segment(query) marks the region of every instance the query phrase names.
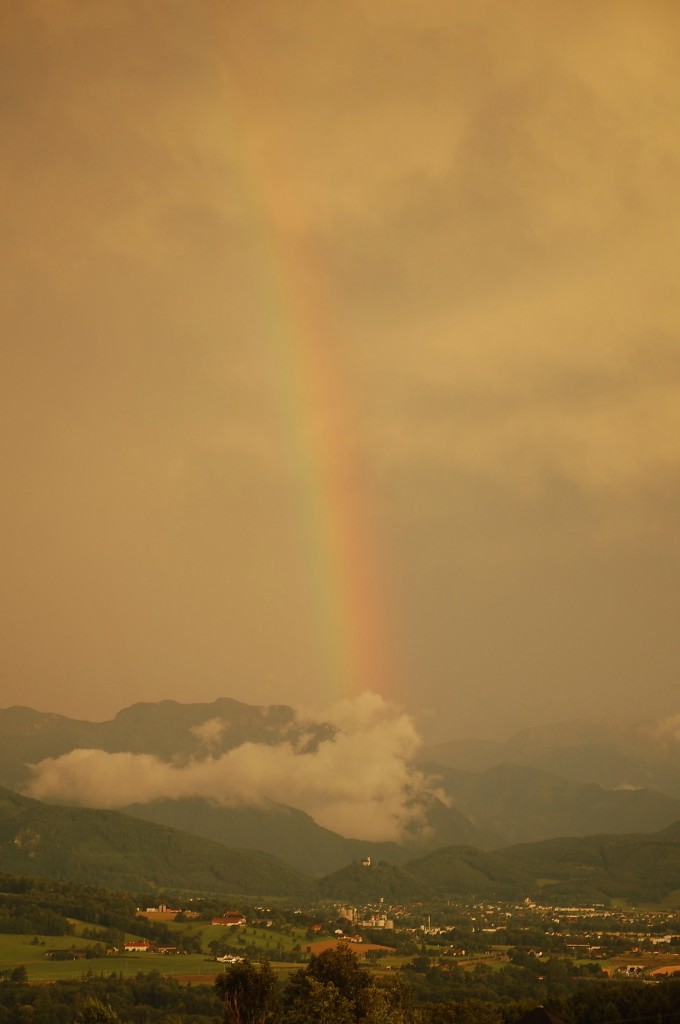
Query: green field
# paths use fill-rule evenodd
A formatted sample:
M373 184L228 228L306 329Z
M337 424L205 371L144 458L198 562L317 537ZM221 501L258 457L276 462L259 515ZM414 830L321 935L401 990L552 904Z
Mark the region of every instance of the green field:
M83 930L92 926L85 922L71 919L75 934L67 936L40 936L37 944L35 935L20 935L0 934L0 971L11 970L20 965L25 965L30 981L46 981L114 973L129 976L142 972L157 971L166 976L212 976L224 970L224 966L211 959L209 943L217 939L225 949L237 954L246 947L260 951L262 955L276 963L278 953L285 953L298 943L304 949L310 942L305 929L292 927L288 933L274 932L270 929L252 927L227 929L198 922L168 924L170 931L200 937L202 953L172 955L148 953L129 953L111 954L85 959L55 961L45 958L46 951L54 949L91 948L98 945L97 940L82 937ZM286 973L297 965L284 963L280 965L280 973ZM127 933L125 941L139 937L131 933Z
M210 941L220 941L225 947L236 953L245 946L255 947L274 956L277 950L288 951L298 944L303 948L313 940L307 939L307 930L300 928L290 928L290 934L265 928L247 927L230 928L201 924L178 924L170 923L168 927L173 931L177 931L188 935L200 935L203 948L208 951Z
M96 942L75 936L41 937L39 945L35 945L33 935L0 935L0 971L12 970L20 964L26 967L30 981L50 981L69 978L80 978L89 973L95 975L116 973L125 976L156 970L167 975L190 974L214 974L216 965L206 960L203 954L173 956L146 954L107 955L95 958L61 961L46 960L45 953L48 949L86 948L94 946Z

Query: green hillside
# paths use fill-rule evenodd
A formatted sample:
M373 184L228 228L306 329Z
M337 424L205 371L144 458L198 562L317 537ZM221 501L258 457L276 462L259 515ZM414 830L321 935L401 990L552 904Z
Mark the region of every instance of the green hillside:
M178 891L290 896L303 894L309 887L307 880L281 861L271 855L236 849L188 835L175 829L141 821L121 813L50 805L20 796L8 790L0 789L0 871L64 879L114 889L145 891L168 888Z
M481 846L500 845L498 838L472 825L461 812L432 799L428 806L428 820L431 831L426 846L417 834L410 842L406 835L402 844L391 842L371 842L342 836L319 825L304 811L271 802L264 806L252 807L222 807L202 798L186 798L175 800L166 799L125 807L124 812L140 819L170 826L198 836L228 845L268 852L283 860L295 869L311 876L323 875L338 870L353 860L361 860L369 855L374 859L400 864L427 850L451 843L467 843Z
M375 902L381 897L395 902L444 898L523 900L528 897L553 902L605 902L611 898L654 903L662 901L680 889L680 822L657 833L622 836L611 835L580 838L564 838L518 845L489 853L466 845L445 847L413 860L401 867L380 863L369 868L355 862L319 881L320 891L329 898Z
M455 846L441 849L409 863L408 868L410 874L441 895L452 896L471 896L505 898L509 899L527 895L534 887L535 877L529 872L508 862L503 853L490 853L466 846Z
M645 901L655 902L664 899L676 890L680 890L680 821L668 828L653 834L618 836L606 835L548 840L540 843L516 845L501 852L507 864L539 877L548 878L581 890L617 897L624 897L634 902Z
M257 897L318 895L337 900L402 902L451 896L511 899L530 897L605 900L613 896L637 902L659 902L680 889L680 822L654 834L614 835L554 839L487 852L468 846L447 846L398 867L379 860L368 868L356 861L314 883L272 855L234 848L116 812L48 805L0 788L0 871L69 880L115 890L152 892L163 888L188 893L238 894Z
M536 843L522 844L489 853L469 847L447 847L407 864L409 876L419 879L423 889L429 888L444 896L521 899L530 896L547 900L605 901L610 898L624 898L633 902L660 902L680 888L680 822L657 833L622 836L612 835L553 839Z
M396 863L408 858L408 854L395 843L370 844L365 841L347 838L320 826L307 814L297 809L273 803L257 807L223 807L200 798L185 798L177 800L159 800L146 804L136 804L126 808L124 812L140 819L170 826L192 834L221 843L270 853L283 860L295 869L311 876L327 873L339 869L353 859L360 859L372 854Z
M435 891L427 883L404 868L380 862L367 867L355 862L319 880L318 887L321 895L327 898L360 903L378 903L381 898L388 903L403 903L425 899L435 895Z

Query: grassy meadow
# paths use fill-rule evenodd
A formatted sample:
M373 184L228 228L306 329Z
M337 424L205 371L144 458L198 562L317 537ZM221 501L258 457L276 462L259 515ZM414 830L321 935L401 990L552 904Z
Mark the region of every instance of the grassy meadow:
M216 939L229 952L237 955L247 947L274 962L298 943L303 949L311 943L304 928L292 928L284 932L252 927L228 928L197 922L168 924L169 929L179 934L199 936L203 952L186 954L121 953L63 961L46 959L47 950L85 949L103 945L96 940L83 937L83 930L93 927L86 922L73 920L74 934L67 936L45 936L0 934L0 971L12 970L19 965L25 966L29 981L51 981L70 978L80 978L88 974L118 974L129 976L142 972L159 971L162 975L181 977L211 978L225 967L213 960L209 944ZM286 973L297 965L280 964L281 973ZM134 933L126 933L126 941L138 938Z

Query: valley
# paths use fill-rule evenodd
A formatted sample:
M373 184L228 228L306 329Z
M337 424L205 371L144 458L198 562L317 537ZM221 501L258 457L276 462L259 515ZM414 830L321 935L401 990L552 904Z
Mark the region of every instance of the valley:
M349 948L363 970L389 986L405 983L416 1007L470 1001L499 1008L576 999L592 985L670 984L680 965L680 819L677 796L659 789L621 790L559 777L531 765L505 763L472 770L429 760L402 764L405 780L414 779L414 795L398 839L381 840L349 835L321 826L304 807L254 799L227 800L229 776L222 776L220 796L180 793L128 804L86 807L47 785L90 749L73 744L98 742L108 795L115 792L117 767L141 766L174 780L225 771L224 756L245 749L276 767L280 752L319 765L341 738L336 727L322 721L303 722L291 708L254 708L232 700L208 705L135 705L108 723L80 723L23 709L0 710L0 736L6 739L0 764L0 969L5 985L86 985L153 986L162 978L168 1000L190 985L211 990L217 979L247 963L270 963L280 986L325 955ZM36 777L54 796L49 801L26 795ZM348 789L356 803L358 828L365 809L361 792ZM321 773L315 783L322 788L333 783Z

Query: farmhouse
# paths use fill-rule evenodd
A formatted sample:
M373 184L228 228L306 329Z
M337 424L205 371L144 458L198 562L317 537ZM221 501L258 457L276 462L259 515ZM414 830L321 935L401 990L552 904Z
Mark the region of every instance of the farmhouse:
M213 926L230 927L245 926L247 922L245 916L239 912L235 911L228 911L224 916L218 917L214 917L211 922Z
M135 940L124 943L124 948L125 952L148 952L154 944L152 942L145 940Z

